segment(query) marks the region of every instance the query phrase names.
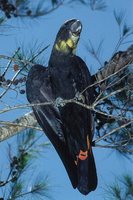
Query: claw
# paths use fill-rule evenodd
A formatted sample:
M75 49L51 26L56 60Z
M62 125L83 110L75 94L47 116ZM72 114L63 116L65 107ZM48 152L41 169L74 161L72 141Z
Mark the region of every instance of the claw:
M83 101L81 102L85 103L85 97L81 94L79 93L81 92L77 92L75 95L74 99L78 101Z
M56 98L55 103L55 107L64 107L66 103L64 101L61 97L57 97L59 98Z

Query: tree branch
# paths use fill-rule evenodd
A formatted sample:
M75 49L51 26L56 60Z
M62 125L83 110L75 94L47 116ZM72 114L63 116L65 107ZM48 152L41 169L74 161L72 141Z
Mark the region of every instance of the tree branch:
M0 141L2 141L18 133L27 128L34 128L34 127L37 123L36 119L35 118L33 113L31 112L18 119L11 123L12 122L6 122L0 121L1 124L8 124L5 126L0 127L0 131L1 135L0 136ZM118 119L125 119L132 120L127 123L118 128L117 128L112 130L109 134L109 135L117 131L117 129L119 130L121 128L125 127L133 122L132 119L129 119L125 117L120 116L116 116L110 115L104 112L100 112L99 110L95 109L95 104L91 106L88 105L80 102L74 99L69 99L71 100L63 100L61 101L65 104L64 105L68 103L74 103L87 109L94 111L95 113L99 113L105 116ZM54 102L48 102L33 104L29 104L17 106L13 107L8 109L8 111L10 110L22 108L29 107L37 106L41 105L46 106L50 105L54 106L56 102L56 101ZM108 136L108 135L106 135L101 138L101 137L95 141L97 142L104 138ZM43 130L39 128L38 128L36 129Z
M104 68L95 75L97 78L97 83L94 83L93 85L89 86L82 91L81 94L87 89L91 87L95 84L100 84L103 80L107 80L109 76L110 77L126 68L127 66L133 62L133 45L127 49L127 51L115 54L108 64L106 64ZM6 124L6 126L1 126L0 129L0 133L1 133L0 137L0 141L2 141L18 133L27 128L33 128L37 123L33 113L31 112L32 113L28 113L19 119L16 120L12 122L5 122L1 121L1 124ZM127 125L132 123L132 119L128 119L125 117L119 116L115 116L111 114L109 115L108 113L99 111L96 107L99 102L100 100L101 102L101 98L98 98L96 102L95 101L93 105L87 105L78 101L74 99L67 100L63 100L63 104L70 103L75 103L78 105L90 110L94 111L95 113L99 113L105 116L114 118L115 119L124 120L122 119L130 120L130 123L129 121L120 127L117 128L113 130L108 134L113 134L113 133L121 128L126 127ZM11 110L35 106L40 105L50 105L54 106L55 105L55 101L53 102L46 102L38 104L30 104L20 105L4 109L0 112L3 113ZM108 97L121 91L121 89L115 91L104 97L102 99L103 100ZM100 137L96 142L100 141L102 138ZM109 135L106 135L102 137L106 137ZM37 129L41 130L41 129L37 127Z
M13 120L13 123L9 125L3 126L0 127L0 141L6 140L7 139L13 136L27 128L29 128L29 126L33 126L33 127L37 125L37 122L34 116L33 112L31 112L26 114L20 118L15 120L14 122ZM15 125L18 124L17 126Z
M110 60L110 61L105 64L104 67L100 68L98 72L92 76L93 84L90 85L85 88L80 94L82 94L88 89L95 86L99 86L103 84L102 83L108 80L116 75L118 76L120 72L121 72L125 69L127 69L129 65L133 63L133 45L132 45L125 51L121 52L117 52Z
M121 52L117 52L103 68L98 71L95 75L97 81L100 81L113 74L124 68L125 66L130 64L133 63L133 45L132 45L125 51Z
M133 123L133 120L130 120L132 121L127 121L129 122L125 123L122 125L118 127L113 129L113 130L106 134L105 134L99 138L95 140L95 143L97 143L102 140L106 138L107 137L108 137L117 131L118 131L123 128L124 128L129 125Z

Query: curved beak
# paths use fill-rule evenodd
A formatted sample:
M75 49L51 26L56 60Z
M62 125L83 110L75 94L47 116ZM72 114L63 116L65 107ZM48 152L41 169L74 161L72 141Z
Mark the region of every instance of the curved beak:
M73 34L77 36L79 36L82 30L82 25L80 21L78 20L77 20L71 25L70 29L72 33Z

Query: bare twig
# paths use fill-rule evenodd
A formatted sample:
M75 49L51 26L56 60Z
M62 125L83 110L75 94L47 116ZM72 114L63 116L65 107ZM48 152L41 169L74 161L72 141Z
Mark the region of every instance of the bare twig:
M117 71L113 73L108 76L103 78L99 77L99 79L97 79L97 81L92 84L87 86L80 94L83 94L86 90L90 88L98 85L103 82L116 75L128 67L129 67L129 64L131 63L128 64L121 68ZM97 73L95 76L96 76L99 74ZM101 79L100 80L100 78L101 78Z
M30 61L17 59L13 57L6 56L0 55L0 58L8 59L12 61L22 62L24 65L20 70L18 70L14 76L11 81L8 85L5 91L3 91L3 92L0 96L0 98L2 98L10 88L12 84L16 78L24 69L27 65L33 66L34 64L31 62L38 56L50 46L51 45L48 45L45 47L34 56Z
M23 63L24 65L28 65L32 66L35 64L27 60L19 59L12 57L4 55L0 55L0 59L2 59L11 60L11 61Z
M0 121L0 124L8 126L17 126L25 128L29 128L37 130L42 131L42 128L41 128L37 126L27 125L29 124L26 125L18 123L6 121Z
M123 87L125 88L121 88L117 90L112 92L109 94L98 100L96 100L98 101L94 103L94 106L98 105L101 101L103 101L108 98L121 92L127 89L127 87Z
M43 106L41 105L45 106L50 105L54 105L54 102L43 102L45 103L40 103L26 104L18 105L6 108L4 108L4 109L0 111L0 114L13 110L18 109L30 107L39 106Z
M12 62L12 61L11 59L8 63L6 68L3 74L1 75L4 77L8 70ZM15 52L13 56L11 57L14 58L19 51L20 50L20 46Z
M10 88L12 84L18 75L24 68L23 68L19 70L18 70L14 76L11 81L8 85L6 89L7 90L4 90L0 96L0 99L5 95Z
M133 120L132 120L130 121L129 121L126 123L114 129L108 133L95 140L95 143L97 143L102 140L116 132L123 128L124 128L129 125L133 123Z
M129 153L133 153L133 149L129 149L125 148L125 145L124 148L122 144L122 146L120 145L102 145L96 144L95 147L104 148L109 148L119 150L123 150L125 152ZM128 145L128 144L127 143L127 145Z
M36 54L30 61L16 58L13 57L15 56L12 57L4 55L0 55L0 59L4 59L16 62L24 63L22 64L27 65L33 66L34 64L32 61L37 57L49 47L51 45L48 45L45 47Z
M127 117L117 116L111 115L105 112L100 111L95 108L98 103L92 104L93 105L88 105L84 103L82 103L74 99L71 99L67 100L62 100L62 103L65 105L69 103L74 103L81 106L85 108L93 111L100 114L104 115L108 117L110 117L114 119L124 119L129 120L131 119ZM42 106L46 106L50 105L54 106L56 105L56 101L57 100L53 101L38 103L27 104L17 105L12 107L6 108L0 111L0 114L11 111L12 110L24 108L31 107ZM119 90L118 91L119 93Z

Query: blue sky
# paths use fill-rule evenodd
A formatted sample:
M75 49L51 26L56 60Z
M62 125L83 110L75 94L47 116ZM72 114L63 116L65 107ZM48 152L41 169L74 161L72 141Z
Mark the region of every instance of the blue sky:
M106 0L108 6L106 11L103 12L99 11L91 11L89 7L77 4L74 3L70 6L66 5L61 7L49 15L40 18L36 20L28 20L28 22L14 19L9 20L8 23L15 27L8 31L9 35L5 36L6 35L0 36L0 54L4 54L9 55L15 50L18 45L22 45L26 47L31 46L36 41L44 46L50 44L50 48L46 52L43 58L45 62L44 65L47 65L53 43L57 32L64 21L73 18L80 19L83 25L83 29L78 47L77 54L85 60L91 72L91 73L95 73L100 66L88 53L85 47L90 39L93 44L96 48L102 39L103 41L103 46L102 51L100 56L103 63L107 60L111 58L114 49L119 38L119 30L113 15L113 11L115 8L118 12L122 10L126 13L125 18L126 24L133 25L133 0ZM131 162L118 155L115 151L110 150L106 149L95 148L94 151L99 181L97 190L86 196L81 195L78 191L73 189L67 175L63 165L54 149L51 146L50 150L47 150L43 158L40 158L37 162L42 173L47 173L49 176L49 180L52 186L53 196L55 200L69 200L85 200L83 199L92 200L104 200L103 196L104 192L103 188L105 188L113 181L115 181L116 176L120 175L125 172L132 172ZM17 112L15 111L13 115L8 114L8 120L12 120L19 116L23 115L27 111L22 110ZM21 95L18 99L18 103L26 103L26 98ZM121 47L121 50L125 50L128 44ZM7 115L3 115L1 120L7 119ZM45 136L41 140L46 140Z

